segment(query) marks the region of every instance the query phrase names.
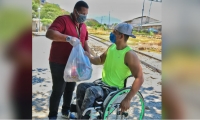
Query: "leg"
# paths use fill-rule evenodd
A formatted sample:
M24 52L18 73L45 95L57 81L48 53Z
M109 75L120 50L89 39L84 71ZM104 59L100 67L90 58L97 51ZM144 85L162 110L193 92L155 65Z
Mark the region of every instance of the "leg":
M76 82L66 82L66 85L63 97L63 100L62 113L64 112L68 112L66 111L70 110L70 106L73 94L74 89L76 85Z
M85 95L86 89L92 86L96 86L95 85L94 83L81 83L77 86L76 95L76 102L77 110L78 118L82 117L81 116L81 109L80 109Z
M65 66L65 65L58 64L54 63L50 63L50 67L51 71L53 84L52 91L50 98L49 111L49 116L48 116L49 118L53 117L57 117L58 109L61 97L63 93L66 83L66 81L65 83L63 77L63 73Z
M82 101L81 112L82 110L81 115L82 113L85 109L86 109L90 107L93 107L94 101L95 103L96 98L102 97L103 98L104 97L104 93L102 88L99 86L92 86L88 88L87 88L84 98L83 103ZM88 113L85 114L88 115Z

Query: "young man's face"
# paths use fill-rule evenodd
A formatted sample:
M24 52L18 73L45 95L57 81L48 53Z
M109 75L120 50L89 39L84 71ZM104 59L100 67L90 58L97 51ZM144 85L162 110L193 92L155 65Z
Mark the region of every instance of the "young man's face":
M116 37L116 41L118 41L122 39L123 38L123 34L114 29L113 32L113 33Z

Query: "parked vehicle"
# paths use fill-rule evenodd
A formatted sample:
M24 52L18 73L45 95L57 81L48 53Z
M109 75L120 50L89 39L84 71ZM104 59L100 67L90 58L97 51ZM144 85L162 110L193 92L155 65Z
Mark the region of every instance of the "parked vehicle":
M150 28L146 31L151 32L152 31L154 33L158 33L158 30L153 28Z

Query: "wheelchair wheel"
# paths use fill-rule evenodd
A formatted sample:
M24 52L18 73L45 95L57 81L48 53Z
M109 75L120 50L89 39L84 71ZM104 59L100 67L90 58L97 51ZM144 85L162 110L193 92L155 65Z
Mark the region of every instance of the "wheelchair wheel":
M102 116L104 120L106 119L108 120L113 119L117 119L117 108L120 104L123 99L124 99L131 89L130 88L127 88L123 89L113 95L107 103L103 111L103 116ZM138 91L136 95L132 98L129 110L128 109L126 113L127 115L128 116L124 118L126 119L139 120L143 119L145 110L144 100L142 94Z

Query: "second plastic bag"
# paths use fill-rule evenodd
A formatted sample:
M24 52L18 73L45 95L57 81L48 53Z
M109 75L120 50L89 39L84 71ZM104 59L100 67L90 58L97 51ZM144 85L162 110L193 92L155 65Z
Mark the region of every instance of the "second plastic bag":
M80 43L79 45L78 45L74 47L73 47L67 62L64 72L64 80L67 82L76 82L85 80L89 80L91 77L92 71L92 67L89 59L84 53L84 51Z

